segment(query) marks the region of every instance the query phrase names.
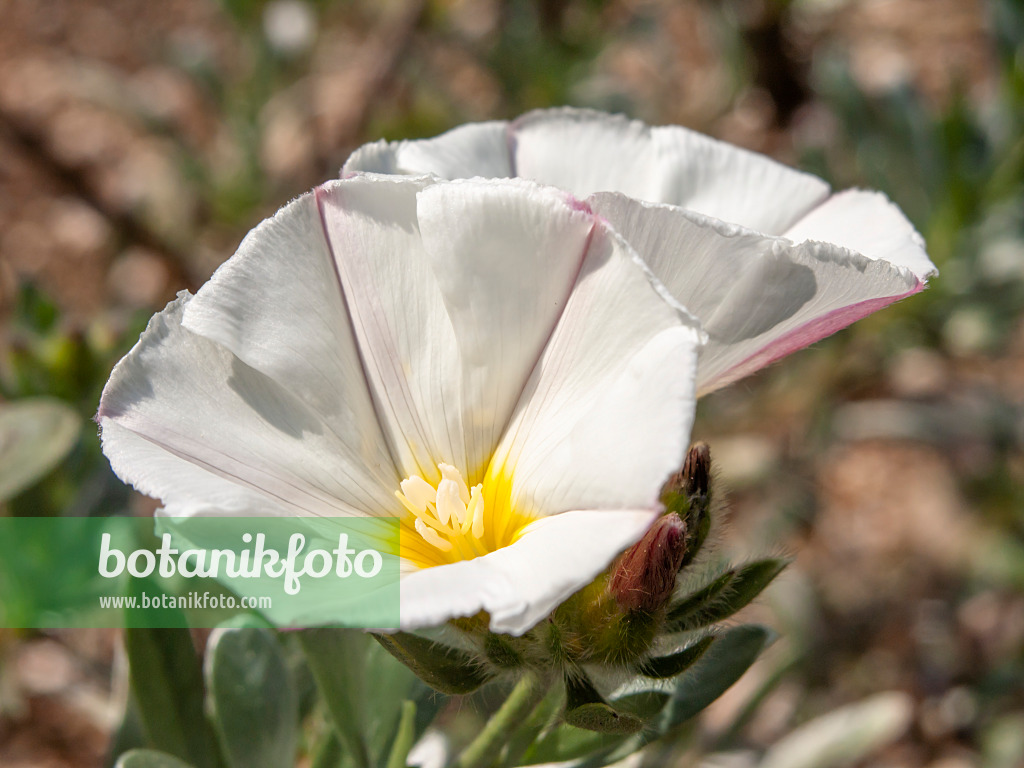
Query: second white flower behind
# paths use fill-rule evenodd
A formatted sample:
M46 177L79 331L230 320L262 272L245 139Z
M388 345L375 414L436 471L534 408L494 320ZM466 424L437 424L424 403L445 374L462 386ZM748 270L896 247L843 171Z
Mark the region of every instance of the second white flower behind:
M853 189L835 195L821 178L786 167L768 158L678 126L651 127L622 116L581 109L561 108L531 112L511 122L496 121L463 125L432 139L368 144L356 151L345 164L343 175L365 172L396 174L432 174L442 178L483 177L523 177L554 185L579 197L621 234L674 296L701 320L709 340L701 353L698 388L701 395L731 383L894 302L922 290L936 270L926 254L922 238L894 204L881 193Z

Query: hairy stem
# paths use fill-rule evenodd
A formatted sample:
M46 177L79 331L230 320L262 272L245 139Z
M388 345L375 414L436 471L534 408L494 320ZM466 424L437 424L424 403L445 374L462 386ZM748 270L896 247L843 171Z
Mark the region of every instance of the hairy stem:
M533 671L528 671L518 682L501 707L491 718L479 735L471 742L461 754L455 764L455 768L484 768L493 763L499 751L511 738L515 730L539 703L543 699L549 684Z

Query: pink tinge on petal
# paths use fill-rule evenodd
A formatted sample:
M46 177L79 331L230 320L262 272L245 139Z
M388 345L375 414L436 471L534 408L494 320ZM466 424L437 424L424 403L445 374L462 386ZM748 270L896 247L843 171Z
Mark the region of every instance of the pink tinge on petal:
M571 194L566 194L566 200L570 208L574 211L582 212L592 216L594 215L593 211L588 202L582 200Z
M912 289L901 294L867 300L834 310L810 321L777 338L703 387L701 394L705 394L735 381L821 339L826 337L891 304L922 291L925 285L919 278Z

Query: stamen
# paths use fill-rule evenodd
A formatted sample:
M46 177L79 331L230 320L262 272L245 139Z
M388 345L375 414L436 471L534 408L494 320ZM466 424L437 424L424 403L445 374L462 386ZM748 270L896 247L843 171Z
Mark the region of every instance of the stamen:
M453 528L458 524L462 523L466 515L466 506L461 500L457 484L453 480L442 479L438 486L435 505L437 509L438 517L444 525L448 525L450 521Z
M439 462L438 467L444 480L451 480L457 484L460 498L463 504L469 505L470 500L470 491L461 473L457 468L451 465Z
M422 511L426 511L429 503L433 503L435 498L436 492L434 488L426 481L421 477L417 475L413 475L400 482L401 491L411 503L417 508Z
M410 514L403 521L406 531L413 528L418 536L416 542L409 542L410 549L407 556L419 565L425 567L483 556L512 542L503 534L506 528L516 531L522 528L526 521L510 509L500 506L496 508L497 514L488 509L489 502L485 500L483 483L469 487L462 473L453 465L438 463L440 479L436 487L419 475L412 475L401 481L401 490L396 490L395 495ZM429 544L425 549L421 542Z
M484 501L482 494L482 484L479 484L472 489L472 497L465 521L463 527L464 534L471 523L472 528L472 535L478 539L482 538L484 527L483 523Z
M442 525L430 510L421 510L414 508L403 495L397 490L395 494L403 503L409 511L415 515L416 519L444 534L452 533L452 529L447 526Z
M436 531L426 525L421 519L417 517L414 524L417 531L427 542L444 552L449 552L453 550L453 544L441 538Z

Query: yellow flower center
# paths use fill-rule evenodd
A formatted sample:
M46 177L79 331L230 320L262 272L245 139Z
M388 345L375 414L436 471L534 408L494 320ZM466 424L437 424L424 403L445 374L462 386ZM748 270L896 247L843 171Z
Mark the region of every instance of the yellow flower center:
M423 568L475 558L509 545L515 541L530 521L529 517L513 511L509 500L510 483L500 478L491 479L490 475L482 483L469 487L461 472L451 464L439 463L440 479L435 486L417 474L403 480L395 494L409 514L402 518L401 553L403 557Z

